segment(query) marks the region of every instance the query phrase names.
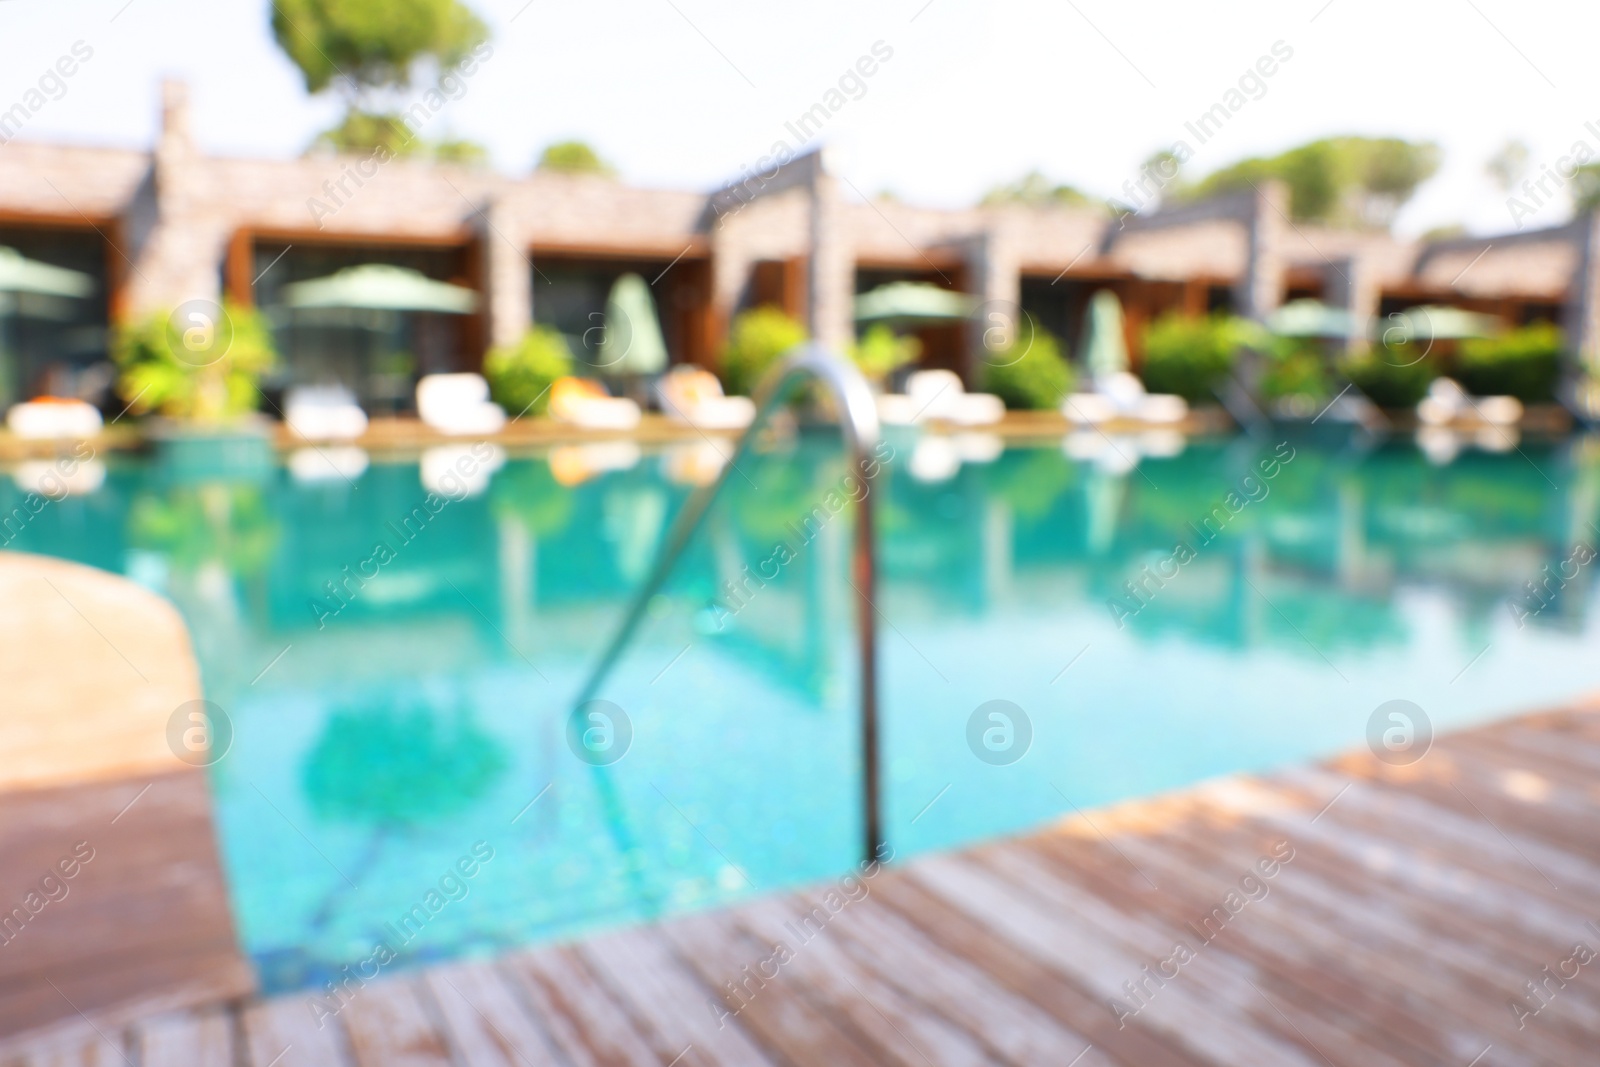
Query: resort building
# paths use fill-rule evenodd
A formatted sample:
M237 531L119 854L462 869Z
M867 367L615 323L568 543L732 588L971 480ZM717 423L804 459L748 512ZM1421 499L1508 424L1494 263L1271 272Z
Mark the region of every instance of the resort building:
M742 308L771 302L796 315L823 343L842 346L854 336L852 297L894 280L922 281L974 294L987 304L971 323L923 329L923 365L955 368L969 378L982 330L1009 327L1019 306L1069 342L1077 340L1089 295L1106 287L1121 297L1134 361L1144 325L1162 313L1228 310L1259 319L1289 299L1311 296L1367 320L1419 304L1445 304L1493 314L1509 324L1549 319L1563 325L1575 352L1600 352L1600 286L1594 218L1507 236L1426 241L1296 224L1288 216L1286 191L1275 185L1118 219L1098 209L1009 205L940 211L848 195L816 149L710 193L636 188L606 177L537 172L515 179L481 168L390 159L384 154L252 161L206 156L193 143L184 84L164 85L162 131L152 152L12 141L0 153L0 247L92 277L93 296L10 326L10 396L90 392L104 378L107 325L196 300L221 300L281 311L284 286L364 263L392 263L472 290L478 297L470 314L410 313L376 357L349 340L373 324L276 316L290 384L335 369L370 404L407 402L409 381L426 372L475 368L489 346L516 341L533 322L548 323L582 344L602 320L607 294L617 277L634 271L650 282L672 360L712 366L731 317Z

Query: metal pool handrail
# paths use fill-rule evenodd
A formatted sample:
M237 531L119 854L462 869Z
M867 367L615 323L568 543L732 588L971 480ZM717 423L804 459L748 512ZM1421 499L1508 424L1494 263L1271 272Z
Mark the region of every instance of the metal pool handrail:
M857 596L857 643L860 661L860 713L865 861L877 860L882 837L879 800L876 594L877 568L871 479L865 473L881 434L875 400L868 383L853 364L813 342L794 349L763 376L755 392L756 414L717 479L693 493L673 522L650 575L634 597L620 627L579 692L573 711L595 697L713 503L750 449L757 433L796 382L813 379L827 391L840 415L841 429L854 471L869 483L858 502L851 581Z

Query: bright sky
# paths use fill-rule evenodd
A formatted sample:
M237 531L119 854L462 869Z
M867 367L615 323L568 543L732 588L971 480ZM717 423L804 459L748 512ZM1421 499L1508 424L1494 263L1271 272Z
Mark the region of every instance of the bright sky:
M1185 136L1195 151L1191 174L1330 134L1355 133L1434 139L1445 149L1444 168L1400 217L1406 233L1461 221L1477 232L1512 228L1506 201L1483 174L1483 162L1511 136L1529 144L1535 175L1583 138L1600 157L1600 73L1591 52L1600 31L1600 6L1573 2L1536 5L1505 0L1141 0L818 0L780 5L742 0L469 0L494 30L494 55L425 132L468 137L488 145L499 170L522 174L545 142L571 137L589 140L635 184L709 190L767 152L778 138L798 143L785 125L819 102L876 42L892 53L829 120L821 137L839 150L839 172L864 195L886 189L913 203L958 206L1033 167L1099 195L1113 195L1151 152ZM235 155L293 156L338 116L335 101L308 99L296 71L271 41L266 0L0 0L0 113L14 105L80 39L94 54L26 127L23 137L146 147L155 136L159 77L176 74L190 81L197 137L207 151ZM1217 102L1279 40L1293 53L1214 138L1200 146L1183 126ZM1566 205L1551 201L1528 224L1561 222Z

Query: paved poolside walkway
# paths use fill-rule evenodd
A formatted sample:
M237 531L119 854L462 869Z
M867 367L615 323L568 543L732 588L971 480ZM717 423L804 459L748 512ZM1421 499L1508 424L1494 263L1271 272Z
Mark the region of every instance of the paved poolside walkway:
M1446 737L1413 767L1389 768L1364 753L1318 767L1226 780L1073 818L1044 832L879 872L830 913L825 887L582 942L382 978L359 989L321 1029L306 994L148 1018L97 1033L86 1028L20 1063L283 1067L318 1065L864 1065L1298 1065L1593 1064L1600 1052L1600 922L1600 709L1589 706L1522 718Z

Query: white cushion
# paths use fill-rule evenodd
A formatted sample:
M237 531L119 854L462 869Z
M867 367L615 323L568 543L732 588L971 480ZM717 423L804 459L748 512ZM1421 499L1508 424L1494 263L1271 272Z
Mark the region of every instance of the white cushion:
M637 403L628 398L596 397L570 398L559 410L551 410L560 420L582 428L602 430L630 430L636 427L641 419L641 411Z
M315 440L347 440L362 436L368 425L368 418L348 391L338 387L311 387L290 390L285 403L285 421L292 430L302 437Z
M1097 425L1111 420L1116 415L1116 407L1109 398L1099 393L1080 392L1071 394L1064 400L1062 410L1067 419L1076 425Z
M1002 421L1005 413L1004 402L997 395L980 393L958 393L945 407L942 417L951 422L967 426L988 425ZM940 404L946 397L940 396Z
M753 421L756 411L754 401L744 396L706 397L697 403L680 407L668 406L667 413L672 418L703 429L742 429Z
M12 433L21 438L33 439L86 438L96 435L102 427L102 419L97 409L82 401L49 400L20 403L12 406L7 415L7 424Z
M1155 424L1167 424L1181 422L1188 414L1188 403L1180 396L1169 394L1147 394L1134 413L1140 421Z
M1109 399L1120 413L1131 416L1142 404L1147 394L1143 384L1136 376L1127 372L1120 372L1108 376L1097 384L1097 391Z
M1523 412L1523 406L1519 400L1511 396L1488 396L1477 399L1475 412L1486 422L1497 425L1509 425L1518 422Z
M923 417L912 398L903 394L883 394L875 399L880 422L886 425L906 426L918 421Z
M494 433L503 428L507 417L499 406L488 401L489 391L488 383L482 376L474 373L425 375L417 384L416 399L419 416L425 424L444 433L457 435Z
M965 391L959 376L949 370L935 369L915 372L907 378L906 393L919 420L949 418L949 413L959 402Z

